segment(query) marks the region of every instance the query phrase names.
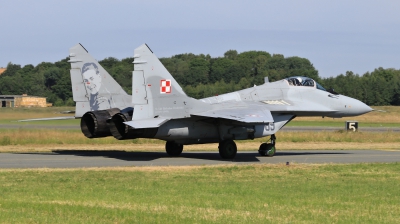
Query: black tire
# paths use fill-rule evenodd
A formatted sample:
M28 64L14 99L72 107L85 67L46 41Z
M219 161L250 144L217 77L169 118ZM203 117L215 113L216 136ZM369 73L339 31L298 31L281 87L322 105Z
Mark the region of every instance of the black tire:
M266 143L264 143L260 145L259 150L260 151L258 151L260 155L269 157L273 157L275 155L276 149L274 144Z
M182 153L183 149L183 145L175 142L173 141L167 141L165 147L166 151L169 156L178 156Z
M225 140L219 143L219 153L222 158L227 159L232 159L236 156L237 152L237 147L234 141L232 140Z
M260 146L258 151L261 156L265 156L266 154L267 147L267 143L262 143Z

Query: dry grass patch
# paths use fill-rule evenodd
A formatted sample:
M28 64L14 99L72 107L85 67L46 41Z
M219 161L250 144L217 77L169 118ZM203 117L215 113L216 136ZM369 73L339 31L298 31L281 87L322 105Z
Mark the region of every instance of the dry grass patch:
M163 142L159 140L149 139L139 139L119 141L112 137L101 138L91 139L85 137L80 130L69 130L47 129L41 129L37 130L33 129L24 129L0 129L0 145L25 145L29 144L38 145L52 145L59 144L57 145L72 144L91 144L95 145L106 144L114 144L118 145L131 144L157 144Z
M398 142L400 146L400 134L395 132L390 131L384 132L361 132L331 131L310 132L302 131L297 132L279 132L276 134L277 138L277 142L297 142L295 143L304 142L335 142L333 143L342 142L346 142L369 143L381 143Z
M5 146L12 145L16 146L31 145L51 145L49 146L58 145L63 148L67 145L93 145L94 147L105 148L110 148L106 145L112 145L118 147L137 148L135 149L142 150L152 148L159 148L166 143L162 140L148 139L136 139L119 141L112 137L93 139L88 139L79 130L55 130L43 129L39 130L21 129L0 129L0 146ZM292 142L296 143L313 142L328 142L337 143L341 142L356 143L395 143L400 144L400 134L391 131L378 133L374 132L354 132L337 131L335 132L323 131L321 132L277 132L277 144ZM259 144L266 141L269 137L268 137L258 139L245 141L236 141L240 144L250 142L255 142ZM216 148L216 144L208 144L206 145L185 146L185 148L191 149L192 148L207 148L211 145Z
M31 108L0 108L0 122L5 122L7 123L13 121L28 119L42 118L59 117L70 116L74 116L74 114L63 114L59 112L66 111L73 111L76 109L73 107L57 107L41 108L37 108L33 107Z
M0 146L0 153L11 152L49 152L61 150L77 150L100 151L116 151L139 152L164 152L165 148L164 144L139 144L111 145L81 144L66 144L64 145L12 145ZM276 146L278 151L289 150L400 150L400 147L398 143L343 143L337 142L333 143L329 142L300 142L296 143L290 142L278 142ZM184 146L184 152L199 151L218 151L218 144L203 144L201 145L192 145ZM237 142L238 151L257 151L261 142L252 142Z

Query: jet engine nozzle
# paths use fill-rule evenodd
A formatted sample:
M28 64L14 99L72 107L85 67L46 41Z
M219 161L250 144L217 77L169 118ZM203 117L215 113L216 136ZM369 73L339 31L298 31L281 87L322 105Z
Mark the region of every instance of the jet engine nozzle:
M117 108L112 108L112 109L96 111L91 111L87 112L82 116L80 125L82 133L88 138L97 138L111 136L111 133L109 128L107 124L107 120L111 118L114 114L119 112L120 110Z
M132 119L132 113L118 113L114 115L113 114L112 118L107 121L107 123L109 127L111 133L116 139L121 140L129 138L129 131L130 127L127 125L123 123Z

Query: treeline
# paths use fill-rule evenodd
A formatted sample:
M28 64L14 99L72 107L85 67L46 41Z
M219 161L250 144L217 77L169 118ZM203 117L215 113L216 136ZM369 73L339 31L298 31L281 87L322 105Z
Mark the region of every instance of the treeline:
M264 77L268 76L270 81L275 81L292 76L306 76L314 79L327 88L332 88L337 92L360 100L370 105L400 105L400 70L379 68L372 72L359 76L351 72L332 78L320 78L318 72L308 59L297 57L285 57L279 54L272 54L262 51L251 51L239 53L235 50L229 50L221 57L213 58L209 55L180 54L167 58L159 59L180 84L188 95L195 98L202 98L234 91L264 83ZM9 63L6 70L0 77L0 95L19 95L25 93L29 95L43 96L56 106L66 105L70 106L74 105L72 97L68 58L53 63L43 62L36 66L28 65L22 67L16 64ZM127 92L131 94L131 82L133 66L133 57L120 60L110 57L99 62Z
M327 87L332 88L337 92L360 100L369 105L381 106L382 105L400 105L400 70L390 69L384 69L380 67L376 69L372 72L368 72L361 76L348 71L345 75L341 74L333 78L326 78L322 80L323 85Z
M0 77L0 95L19 95L24 94L47 97L47 101L51 103L55 106L74 106L75 102L73 101L70 74L70 63L68 63L69 57L54 63L43 62L35 66L29 64L22 67L16 64L8 63L6 70ZM123 87L130 93L133 66L132 62L134 58L127 58L122 60L118 60L114 58L107 58L99 62Z

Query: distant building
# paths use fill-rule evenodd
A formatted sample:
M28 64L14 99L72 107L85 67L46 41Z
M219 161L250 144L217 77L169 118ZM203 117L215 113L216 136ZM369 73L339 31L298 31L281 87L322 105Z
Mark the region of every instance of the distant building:
M0 96L1 107L47 107L48 105L45 97L31 96L29 96L25 94L21 95L0 95Z
M0 68L0 75L6 71L6 68Z

